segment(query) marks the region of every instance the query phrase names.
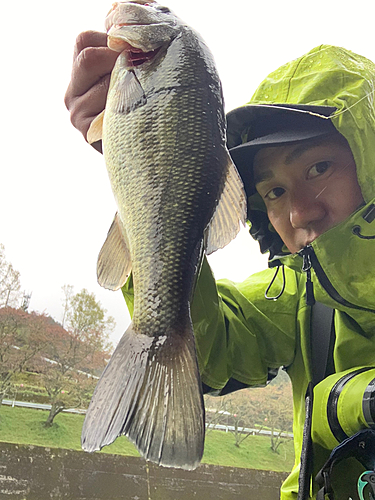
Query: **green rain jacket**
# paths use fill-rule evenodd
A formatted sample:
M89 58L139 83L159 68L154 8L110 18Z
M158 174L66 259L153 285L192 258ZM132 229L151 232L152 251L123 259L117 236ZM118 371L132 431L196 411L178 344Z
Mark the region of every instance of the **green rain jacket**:
M314 448L314 477L331 452L345 436L350 436L363 428L374 426L375 417L369 396L374 389L375 371L375 114L374 102L375 65L368 60L342 48L323 45L278 69L267 77L254 94L250 104L300 104L336 107L331 119L335 127L347 139L355 159L359 183L366 204L337 226L318 237L311 245L312 265L311 276L316 300L335 309L334 373L315 386L312 428ZM285 290L276 301L265 300L265 292L276 271L271 268L256 274L241 283L222 280L216 283L207 263L203 264L192 305L192 314L202 381L212 389L222 390L231 378L247 386L264 386L277 368L285 367L293 386L295 466L281 489L281 500L296 499L305 412L305 394L312 377L309 346L311 307L306 304L306 273L302 272L303 259L299 254L289 255L285 246L275 262L285 264ZM356 482L361 470L353 458L336 468L335 491L337 499L356 498ZM251 222L253 212L265 209L258 194L249 198ZM282 287L283 280L280 272L268 293L276 296ZM129 283L122 290L131 310L132 297ZM229 147L233 146L233 135L229 125L228 136ZM335 390L335 405L326 405ZM247 129L241 133L243 142L247 141ZM279 238L271 229L266 229L272 237ZM316 495L317 485L313 485L312 497Z

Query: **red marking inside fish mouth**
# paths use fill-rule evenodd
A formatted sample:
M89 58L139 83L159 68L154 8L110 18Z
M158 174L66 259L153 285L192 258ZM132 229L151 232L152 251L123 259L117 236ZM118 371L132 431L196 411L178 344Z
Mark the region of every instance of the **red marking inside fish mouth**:
M148 61L152 60L158 52L160 50L158 49L147 52L143 52L141 49L133 48L135 47L130 47L126 52L128 63L134 67L139 66Z

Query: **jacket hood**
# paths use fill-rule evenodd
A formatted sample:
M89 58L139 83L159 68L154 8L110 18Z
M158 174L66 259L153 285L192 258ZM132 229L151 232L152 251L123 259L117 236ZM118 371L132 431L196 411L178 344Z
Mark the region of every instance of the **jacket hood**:
M301 57L286 64L270 74L259 86L248 105L234 110L228 114L228 147L232 148L248 141L255 132L250 128L257 127L257 120L244 120L244 113L253 106L260 110L262 105L276 105L311 110L311 106L318 106L317 112L326 118L330 119L335 128L347 139L356 163L358 180L365 203L371 202L375 195L375 111L374 103L375 81L375 64L363 57L343 48L326 45L320 45ZM250 234L259 241L262 254L269 251L271 260L277 255L289 253L282 241L269 222L263 201L257 193L248 198L249 210L248 216L251 223Z

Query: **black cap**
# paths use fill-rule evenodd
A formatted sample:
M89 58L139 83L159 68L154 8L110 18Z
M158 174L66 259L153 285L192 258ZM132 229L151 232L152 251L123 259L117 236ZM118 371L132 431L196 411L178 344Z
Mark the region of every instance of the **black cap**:
M256 153L263 147L280 146L328 135L339 133L329 118L337 109L329 106L319 106L275 104L277 105L249 105L238 108L227 114L228 132L228 147L233 160L243 180L248 197L256 192L253 180L253 161ZM242 134L246 130L248 141L242 144Z

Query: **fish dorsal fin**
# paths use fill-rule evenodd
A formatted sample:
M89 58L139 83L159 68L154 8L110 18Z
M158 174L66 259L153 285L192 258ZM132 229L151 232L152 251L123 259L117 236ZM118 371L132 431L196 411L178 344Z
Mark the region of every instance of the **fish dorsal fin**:
M228 153L228 167L224 187L220 198L213 216L205 231L205 250L208 255L221 248L225 247L230 241L236 237L240 229L240 223L245 226L246 218L246 195L242 181L236 168Z
M95 117L95 118L91 123L87 133L87 140L89 144L92 144L102 139L103 121L105 109L100 114Z
M112 290L117 290L124 285L131 271L131 261L130 254L126 238L126 234L121 220L117 212L110 228L106 239L99 253L97 264L97 275L98 283L104 288Z
M126 71L124 77L118 79L117 85L115 91L116 95L114 100L115 104L115 112L120 113L127 113L133 110L137 107L146 104L146 97L143 89L138 79L133 71Z

